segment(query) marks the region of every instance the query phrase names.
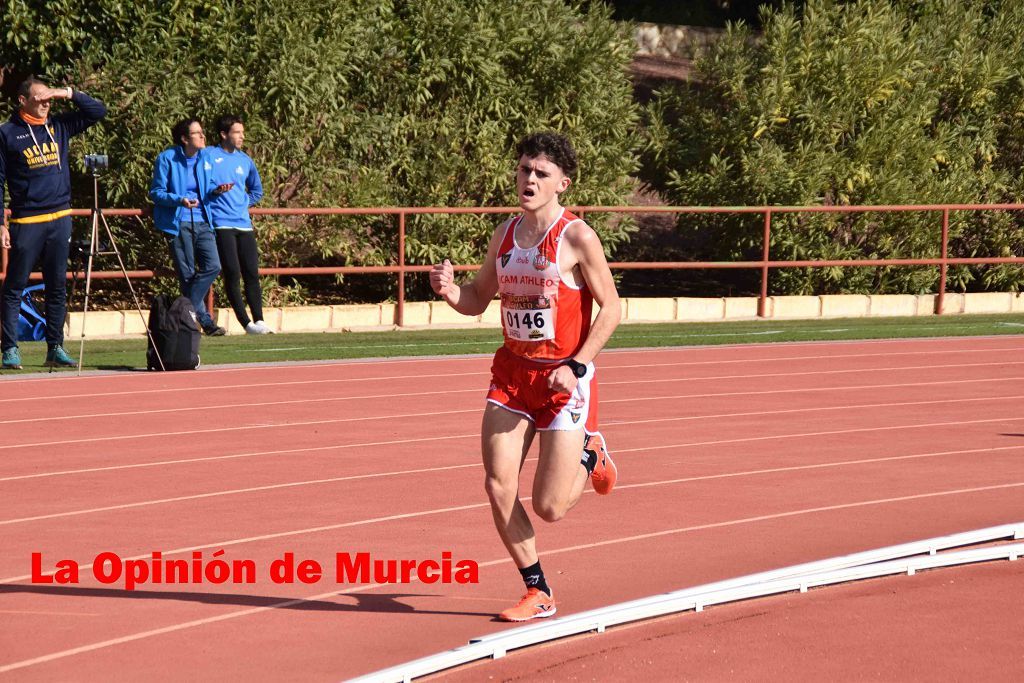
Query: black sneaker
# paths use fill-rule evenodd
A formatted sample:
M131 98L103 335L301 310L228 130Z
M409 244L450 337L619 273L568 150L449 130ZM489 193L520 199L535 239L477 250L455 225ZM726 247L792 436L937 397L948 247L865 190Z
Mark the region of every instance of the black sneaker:
M204 333L208 336L224 336L226 333L226 329L223 327L214 324L203 328Z

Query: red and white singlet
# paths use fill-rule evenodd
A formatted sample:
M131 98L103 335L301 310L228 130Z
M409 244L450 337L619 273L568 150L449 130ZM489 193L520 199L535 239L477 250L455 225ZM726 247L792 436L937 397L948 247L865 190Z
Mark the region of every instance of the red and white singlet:
M499 249L496 263L501 304L501 316L506 348L516 355L527 359L541 361L559 361L572 357L586 338L590 327L593 298L586 286L578 287L565 279L558 266L558 255L565 230L571 223L580 219L564 209L562 214L548 229L538 244L523 248L516 243L515 230L522 220L522 216L509 221Z
M487 395L488 401L529 418L538 430L573 430L585 428L589 434L597 431L597 387L593 363L588 364L587 376L579 379L572 394L554 392L547 385L548 375L579 350L590 330L593 296L586 286L579 287L564 278L558 266L559 250L565 230L577 217L565 210L551 226L537 244L524 248L515 242L515 230L522 220L522 216L508 221L497 257L497 270L504 343L493 359L491 385Z

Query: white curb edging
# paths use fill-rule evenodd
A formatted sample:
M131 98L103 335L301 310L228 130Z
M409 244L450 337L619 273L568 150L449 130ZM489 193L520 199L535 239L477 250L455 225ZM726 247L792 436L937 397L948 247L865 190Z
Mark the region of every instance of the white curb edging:
M360 683L404 682L479 659L503 657L508 651L572 635L594 631L600 633L610 626L691 610L700 611L706 606L795 591L806 592L809 588L902 573L911 575L920 570L1002 559L1016 560L1024 555L1024 543L1010 544L952 552L939 552L948 549L1001 540L1024 538L1024 521L883 548L754 574L627 602L474 638L467 645L385 669L350 680Z

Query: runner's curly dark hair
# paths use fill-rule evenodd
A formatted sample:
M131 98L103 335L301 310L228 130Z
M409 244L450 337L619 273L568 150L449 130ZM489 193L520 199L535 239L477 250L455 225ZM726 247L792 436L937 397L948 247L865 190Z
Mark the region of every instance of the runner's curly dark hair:
M574 178L578 168L577 154L568 138L561 134L553 132L539 132L527 136L519 142L516 149L518 158L525 156L533 158L543 155L560 168L567 177Z

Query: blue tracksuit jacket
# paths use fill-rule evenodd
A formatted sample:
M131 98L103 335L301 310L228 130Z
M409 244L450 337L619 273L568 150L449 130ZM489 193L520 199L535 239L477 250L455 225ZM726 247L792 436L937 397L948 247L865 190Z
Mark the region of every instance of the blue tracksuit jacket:
M238 150L229 153L219 146L211 148L208 159L213 169L209 172L210 192L221 184L234 183L234 187L226 193L209 195L209 207L210 216L215 228L231 228L251 230L252 226L248 208L259 202L263 195L263 189L260 177L253 161L244 151Z
M156 158L149 194L150 199L154 202L153 216L156 227L163 232L176 236L181 222L195 220L210 223L208 207L209 174L212 168L208 156L211 149L207 147L198 151L199 157L195 166L200 207L191 210L181 204L186 192L188 167L184 149L180 144L162 151Z

